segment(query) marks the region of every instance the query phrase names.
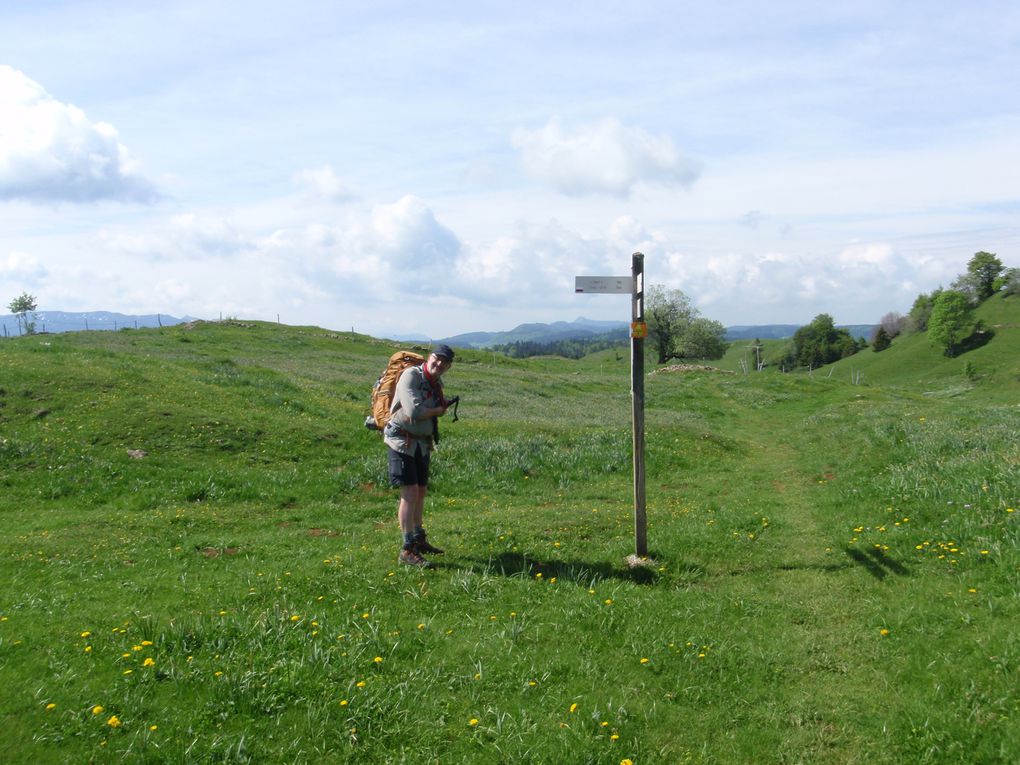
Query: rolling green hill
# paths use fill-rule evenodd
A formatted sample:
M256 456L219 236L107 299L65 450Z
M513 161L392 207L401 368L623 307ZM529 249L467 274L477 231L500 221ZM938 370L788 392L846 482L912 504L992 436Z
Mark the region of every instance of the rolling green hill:
M1020 424L1014 304L1004 301L981 308L996 336L961 359L943 359L920 337L902 337L881 355L869 351L812 374L741 373L738 347L714 370L661 371L646 378L648 531L651 559L634 568L626 560L633 551L629 355L613 349L577 361L555 358L512 360L482 351L464 351L446 378L448 393L461 395L460 422L445 421L425 514L431 539L447 550L430 572L399 567L395 506L379 438L362 427L372 383L396 344L314 328L238 322L16 338L0 342L0 684L0 722L6 762L273 762L872 763L1008 763L1020 749L1018 674L1020 602Z

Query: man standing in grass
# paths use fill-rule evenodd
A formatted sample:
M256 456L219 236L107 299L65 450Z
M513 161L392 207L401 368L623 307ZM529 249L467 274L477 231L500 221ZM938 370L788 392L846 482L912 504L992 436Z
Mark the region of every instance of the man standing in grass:
M423 558L422 554L442 554L442 550L428 543L423 524L423 511L429 476L430 459L434 444L434 418L444 415L449 405L444 397L441 377L453 364L454 352L448 345L440 344L429 356L423 365L407 368L401 375L394 392L390 419L383 434L388 453L388 465L391 484L400 490L398 509L398 520L403 538L403 544L398 561L407 565L428 568L432 565Z

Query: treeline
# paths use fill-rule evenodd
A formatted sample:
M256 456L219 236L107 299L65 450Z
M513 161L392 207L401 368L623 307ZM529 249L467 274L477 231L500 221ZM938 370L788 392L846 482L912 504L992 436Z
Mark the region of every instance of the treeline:
M575 359L580 359L588 354L626 344L629 338L629 329L624 327L606 333L580 338L567 338L550 341L518 341L492 346L490 350L515 358L525 358L544 355L552 355Z

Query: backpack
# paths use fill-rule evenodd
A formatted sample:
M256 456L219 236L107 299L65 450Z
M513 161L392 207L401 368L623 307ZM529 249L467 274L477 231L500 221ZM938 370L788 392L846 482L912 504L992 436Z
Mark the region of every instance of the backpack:
M423 364L425 360L423 356L409 351L398 351L391 356L385 369L373 387L372 396L372 413L365 421L365 427L374 430L382 430L390 420L391 414L390 410L396 386L401 375L407 368Z

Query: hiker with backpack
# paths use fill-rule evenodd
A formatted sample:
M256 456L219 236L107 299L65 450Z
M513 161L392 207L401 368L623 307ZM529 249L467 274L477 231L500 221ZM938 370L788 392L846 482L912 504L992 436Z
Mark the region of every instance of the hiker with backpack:
M390 483L400 490L397 516L404 543L397 559L403 564L427 568L431 566L422 554L443 554L442 550L430 544L423 526L424 501L427 491L431 455L437 436L437 418L445 414L451 403L444 397L441 377L452 365L455 351L447 345L439 344L423 363L409 366L401 372L394 388L388 421L383 429L383 439L387 447Z

